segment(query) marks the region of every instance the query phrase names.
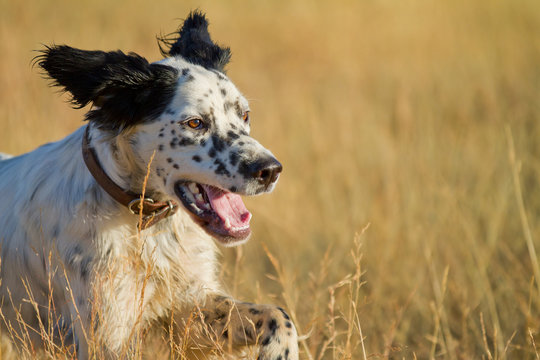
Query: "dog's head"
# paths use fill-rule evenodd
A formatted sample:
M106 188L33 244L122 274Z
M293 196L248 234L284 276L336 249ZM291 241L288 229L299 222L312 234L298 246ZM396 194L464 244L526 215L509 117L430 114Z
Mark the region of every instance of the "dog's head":
M83 107L91 102L93 106L86 116L93 126L119 137L129 137L130 149L143 170L154 151L148 190L170 199L178 199L199 225L225 245L239 244L249 237L251 215L242 202L240 195L253 195L272 191L282 169L281 165L270 152L250 136L250 111L248 102L223 72L230 58L230 50L217 45L211 40L206 19L200 12L193 12L185 21L181 29L171 38L162 41L161 49L166 58L152 65L136 54L125 54L121 52L84 51L65 46L49 46L38 59L38 63L55 83L71 93L74 106Z

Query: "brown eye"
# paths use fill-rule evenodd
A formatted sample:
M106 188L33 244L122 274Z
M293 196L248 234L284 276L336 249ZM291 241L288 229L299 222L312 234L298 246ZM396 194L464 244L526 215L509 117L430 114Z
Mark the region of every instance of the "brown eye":
M191 128L194 129L201 129L203 125L203 123L200 119L194 118L186 121L185 124Z
M243 113L243 117L242 117L245 123L249 122L249 111L247 111Z

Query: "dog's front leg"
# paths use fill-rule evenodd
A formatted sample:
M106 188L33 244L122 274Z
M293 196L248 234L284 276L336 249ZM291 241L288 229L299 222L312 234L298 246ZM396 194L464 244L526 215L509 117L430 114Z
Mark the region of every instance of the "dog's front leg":
M192 324L199 332L198 339L205 338L209 343L220 344L224 350L238 350L241 346L259 346L259 360L298 360L297 332L287 313L282 309L273 305L262 305L237 301L229 297L214 295L209 297L205 306L198 309L198 321Z

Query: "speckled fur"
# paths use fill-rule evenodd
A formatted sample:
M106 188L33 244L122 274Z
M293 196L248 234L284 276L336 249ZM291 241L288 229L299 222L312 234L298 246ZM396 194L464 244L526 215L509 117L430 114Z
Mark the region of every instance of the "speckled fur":
M76 104L94 103L88 117L89 123L60 141L44 145L29 153L16 157L0 154L0 219L1 271L0 297L2 314L18 335L27 332L35 345L42 344L43 336L28 329L52 329L53 342L69 346L79 359L88 359L94 355L114 359L132 351L138 336L170 331L176 342L186 348L212 349L217 347L234 352L250 345L257 345L260 360L294 360L298 358L296 331L287 314L277 306L252 304L234 300L224 293L216 275L218 267L216 242L196 223L183 207L174 215L143 231L137 231L138 217L116 202L98 185L84 164L81 153L81 141L87 125L90 129L90 142L108 175L121 187L141 194L148 164L153 155L145 192L159 201L175 198L174 183L179 179L195 181L247 195L271 191L274 185L263 188L247 176L247 168L255 161L273 157L271 153L249 135L249 125L244 116L249 109L247 101L221 70L228 57L218 52L220 67L212 68L212 61L197 62L190 54L175 53L155 65L119 52L106 54L63 47L51 47L39 58L40 64L59 85L70 91ZM112 116L126 107L111 103L116 98L129 100L138 93L166 97L156 103L143 99L151 109L139 109L120 121ZM96 64L104 58L124 61L120 69L117 63L106 64L111 73L98 73L91 81L104 80L93 93L89 84L82 88L84 68L79 61L87 55L86 63ZM173 92L157 89L144 93L144 81L153 76L166 76L165 86L171 86L171 75L176 76ZM142 80L130 79L130 94L122 93L122 74L132 71L131 62L135 62ZM202 14L193 12L185 23L204 34L208 23ZM185 121L195 115L202 118L208 128L204 133L186 128ZM28 327L20 327L18 319L22 319ZM185 334L189 326L189 338L178 334Z

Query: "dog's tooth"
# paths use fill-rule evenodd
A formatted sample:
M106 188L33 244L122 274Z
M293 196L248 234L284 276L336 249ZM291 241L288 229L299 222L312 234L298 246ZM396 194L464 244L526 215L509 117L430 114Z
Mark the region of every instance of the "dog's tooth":
M225 220L224 226L226 230L227 228L227 230L231 229L231 224L229 219L227 217Z
M189 203L189 204L195 212L199 215L203 212L195 203Z
M188 186L190 191L195 194L199 193L199 191L198 186L194 183L190 183Z
M238 231L244 230L249 228L249 225L246 225L242 226L233 228Z
M196 200L200 202L204 202L204 200L203 196L199 193L197 193L195 197Z

